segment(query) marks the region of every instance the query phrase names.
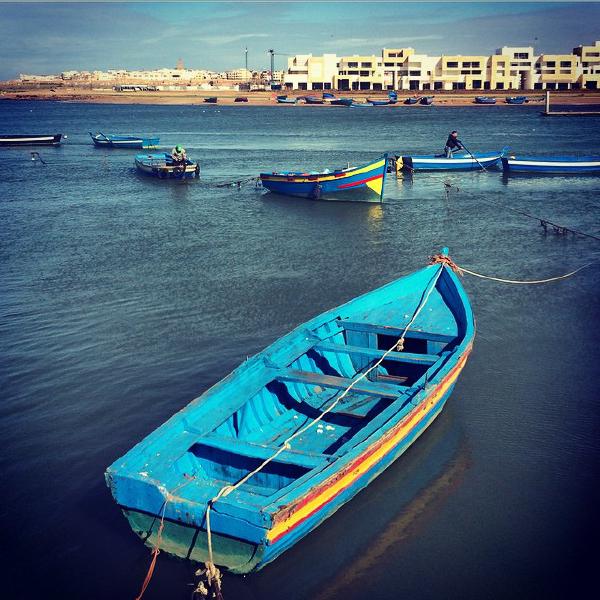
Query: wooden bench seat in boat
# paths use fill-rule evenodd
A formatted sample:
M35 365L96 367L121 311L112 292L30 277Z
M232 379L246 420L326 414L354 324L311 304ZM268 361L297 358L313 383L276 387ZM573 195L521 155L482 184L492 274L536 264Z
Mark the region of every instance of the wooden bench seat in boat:
M280 446L265 445L240 439L214 434L209 434L198 439L196 443L202 445L243 456L263 460L271 457ZM324 454L295 450L292 443L292 449L282 451L275 460L278 462L299 466L310 470L321 464L329 457Z
M370 333L401 337L404 332L404 328L384 325L380 325L366 322L339 320L338 323L343 329L365 333ZM405 334L405 338L409 339L422 339L435 342L450 343L456 339L456 336L432 332L427 332L410 328Z
M277 376L276 380L318 385L328 388L339 389L343 390L349 387L353 380L349 378L335 376L293 369L283 369ZM352 387L352 393L376 396L385 398L394 399L398 397L402 392L403 386L399 385L373 382L367 379L363 379L359 383Z
M333 343L324 341L319 343L314 346L314 350L350 354L357 354L377 359L381 358L385 354L385 350L381 350L373 348ZM397 361L411 364L432 365L440 358L438 355L413 353L393 351L386 355L386 360Z

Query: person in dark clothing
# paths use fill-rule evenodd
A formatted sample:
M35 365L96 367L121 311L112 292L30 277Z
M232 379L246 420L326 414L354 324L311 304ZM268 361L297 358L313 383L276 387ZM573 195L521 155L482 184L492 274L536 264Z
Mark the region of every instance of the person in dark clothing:
M453 152L464 149L462 142L458 138L458 132L455 130L449 134L445 147L444 151L446 158L452 158Z

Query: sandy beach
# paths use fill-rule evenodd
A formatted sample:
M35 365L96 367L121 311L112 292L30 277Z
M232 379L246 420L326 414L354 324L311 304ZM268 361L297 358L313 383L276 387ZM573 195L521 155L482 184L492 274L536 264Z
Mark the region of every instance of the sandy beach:
M78 87L42 88L24 87L20 88L0 86L0 99L19 100L37 100L107 104L192 105L203 105L206 98L216 97L219 105L253 106L271 106L290 107L294 104L278 104L275 99L277 94L286 92L263 91L259 92L240 92L227 90L205 91L148 91L122 92L111 89L94 89ZM486 105L474 104L474 98L480 94L497 98L497 106L509 106L504 101L505 97L517 95L527 95L532 103L544 104L544 95L543 91L526 92L513 90L507 91L488 91L447 92L429 91L417 92L417 96L430 95L434 96L435 105L452 106L471 106L483 109ZM551 91L551 104L570 105L581 105L600 104L600 91ZM369 99L387 99L384 92L334 92L337 97L352 97L358 102L365 102ZM418 105L403 105L405 98L416 97L414 92L405 91L398 94L398 103L383 108L405 107L410 108L425 108ZM315 91L309 92L297 90L287 93L289 99L309 95L320 97L321 92ZM246 97L248 102L234 102L237 97ZM327 102L322 105L309 105L317 107L332 107Z

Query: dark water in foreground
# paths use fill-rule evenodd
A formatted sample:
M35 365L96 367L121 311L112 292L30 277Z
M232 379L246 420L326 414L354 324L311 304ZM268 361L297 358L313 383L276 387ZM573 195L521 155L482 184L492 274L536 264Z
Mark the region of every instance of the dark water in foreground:
M362 109L103 106L1 102L0 133L66 132L70 137L60 149L38 149L47 166L29 160L28 149L0 149L0 315L1 349L0 456L3 598L134 599L146 573L150 556L115 506L102 478L107 465L244 359L311 316L424 265L428 255L447 244L456 262L478 272L516 279L537 279L564 273L600 257L598 240L544 233L537 223L505 208L510 207L600 236L600 177L503 178L500 173L478 173L438 177L417 176L412 183L389 179L384 205L314 202L271 196L246 185L240 191L217 184L272 169L332 167L371 159L386 150L437 152L453 127L472 151L511 146L518 152L537 154L600 154L600 119L540 117L536 107ZM478 332L473 353L444 412L419 441L378 480L307 538L257 575L224 578L225 599L574 598L591 589L599 556L599 312L600 269L597 264L567 280L542 286L508 286L466 277L465 284L477 316ZM133 169L134 151L104 151L93 148L87 130L157 134L168 148L180 141L202 164L202 181L164 182L138 178ZM193 568L162 553L145 598L189 599ZM443 180L455 186L446 198Z

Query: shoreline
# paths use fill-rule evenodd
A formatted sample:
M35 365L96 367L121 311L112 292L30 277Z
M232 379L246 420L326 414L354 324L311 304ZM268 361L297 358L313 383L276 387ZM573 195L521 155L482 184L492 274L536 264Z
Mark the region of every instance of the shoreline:
M212 92L200 91L189 92L183 91L152 91L120 92L100 89L86 90L80 88L40 89L2 90L0 87L0 100L30 100L64 102L76 102L96 104L151 105L184 105L215 106L204 101L207 97L217 97L216 106L279 106L283 107L298 106L331 107L330 103L318 104L278 104L274 98L281 93L293 98L309 95L320 97L322 91L266 92L240 92L220 90ZM434 106L471 106L481 108L492 106L512 106L503 101L507 97L518 95L527 95L530 99L529 105L544 106L544 92L537 90L533 92L514 90L486 91L450 92L446 91L398 92L398 103L377 108L405 107L410 108L423 107L419 104L411 105L402 104L404 100L411 97L434 96ZM600 103L600 91L577 91L551 91L551 105L583 106ZM368 98L375 99L387 99L386 92L344 92L332 91L336 97L352 97L358 102L366 102ZM481 95L495 97L498 103L492 105L474 104L474 98ZM235 102L235 97L245 97L249 102Z

